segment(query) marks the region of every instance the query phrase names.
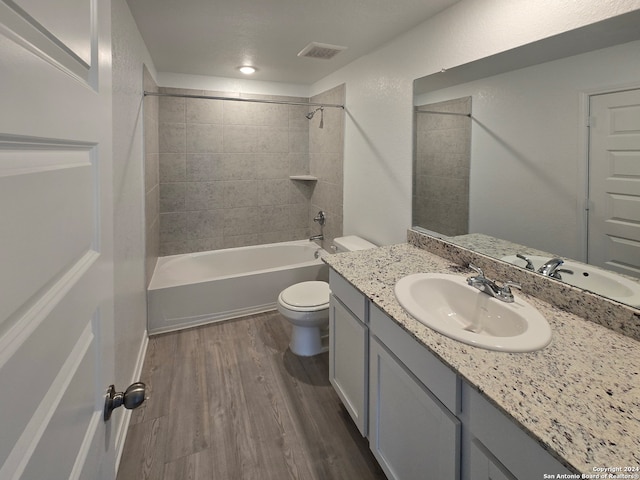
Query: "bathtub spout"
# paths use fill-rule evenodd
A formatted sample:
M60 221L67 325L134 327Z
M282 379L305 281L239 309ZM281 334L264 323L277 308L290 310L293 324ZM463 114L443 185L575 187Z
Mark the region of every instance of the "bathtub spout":
M320 235L315 235L310 237L309 240L311 241L322 240L324 239L323 234L318 234Z

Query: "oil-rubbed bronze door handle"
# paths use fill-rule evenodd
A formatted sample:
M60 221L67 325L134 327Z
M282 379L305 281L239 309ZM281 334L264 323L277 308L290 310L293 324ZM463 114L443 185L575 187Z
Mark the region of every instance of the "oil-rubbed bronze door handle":
M106 423L109 420L114 409L123 406L127 409L134 409L140 406L144 402L145 398L146 385L141 382L136 382L131 385L123 392L116 392L113 384L109 386L105 395L105 401L103 418Z

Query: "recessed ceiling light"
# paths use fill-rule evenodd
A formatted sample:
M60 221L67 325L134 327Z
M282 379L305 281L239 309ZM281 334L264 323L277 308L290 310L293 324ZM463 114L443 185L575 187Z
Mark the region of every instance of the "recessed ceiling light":
M256 68L251 66L240 66L242 67L238 67L239 71L244 74L248 75L252 74L256 72Z

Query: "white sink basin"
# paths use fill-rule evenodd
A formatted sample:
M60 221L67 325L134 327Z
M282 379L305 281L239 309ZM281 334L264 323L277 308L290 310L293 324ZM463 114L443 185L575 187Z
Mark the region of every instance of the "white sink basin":
M419 273L407 276L396 282L395 294L401 306L414 318L428 327L444 335L461 342L485 349L512 352L528 352L542 349L551 342L551 329L545 318L532 306L517 296L513 303L506 303L492 297L467 284L465 278L457 275Z
M632 281L626 278L605 270L585 264L568 260L559 268L573 271L573 274L560 272L563 281L569 284L601 295L620 302L636 307L640 307L640 283ZM533 256L527 256L533 264L536 271L551 257ZM502 257L502 260L524 268L527 262L519 258L514 255Z

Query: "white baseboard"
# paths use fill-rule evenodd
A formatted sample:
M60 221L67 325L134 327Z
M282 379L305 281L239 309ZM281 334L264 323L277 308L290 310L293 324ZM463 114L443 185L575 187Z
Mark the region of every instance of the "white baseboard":
M115 444L115 450L116 460L115 465L117 474L125 442L132 411L130 410L123 409L124 411L117 429ZM131 384L139 381L142 371L147 349L149 338L146 329L143 333L143 337L140 346L136 363L132 377Z

